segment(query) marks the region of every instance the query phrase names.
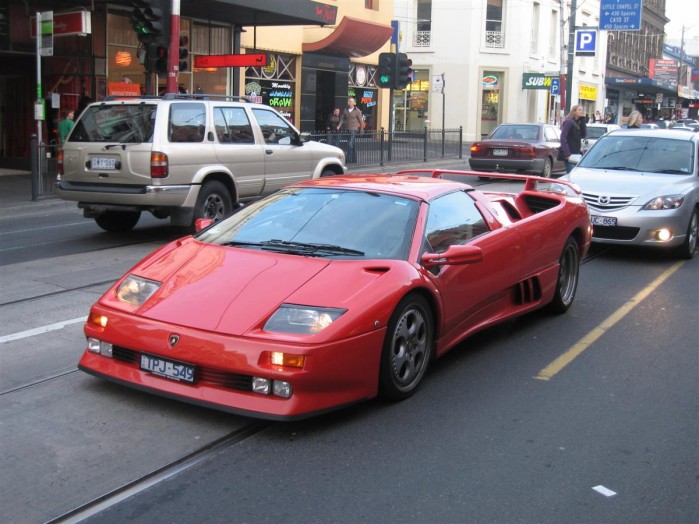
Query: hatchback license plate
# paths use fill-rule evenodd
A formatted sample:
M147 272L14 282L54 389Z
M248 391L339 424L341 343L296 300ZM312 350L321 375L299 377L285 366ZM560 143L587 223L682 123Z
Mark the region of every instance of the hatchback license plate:
M617 226L617 217L595 216L591 216L591 221L592 225L601 226L610 226L612 227Z
M189 365L153 356L141 354L140 368L153 374L177 381L182 381L192 383L194 382L194 366Z
M508 154L508 150L506 149L493 149L493 155L496 156L507 156Z
M110 158L92 158L91 163L91 168L93 169L116 170L116 159Z

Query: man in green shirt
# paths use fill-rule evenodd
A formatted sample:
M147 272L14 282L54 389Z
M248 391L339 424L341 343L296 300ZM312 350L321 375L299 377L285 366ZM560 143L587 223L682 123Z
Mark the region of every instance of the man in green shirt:
M59 122L58 127L58 132L59 136L60 144L63 144L69 133L74 125L74 110L67 109L63 110L63 114L64 118Z

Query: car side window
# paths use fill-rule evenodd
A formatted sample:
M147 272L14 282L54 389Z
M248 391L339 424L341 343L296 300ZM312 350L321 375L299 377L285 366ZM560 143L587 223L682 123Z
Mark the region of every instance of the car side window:
M214 107L214 124L219 143L244 144L251 144L255 142L253 130L245 110L240 107Z
M202 142L205 134L206 120L206 106L202 103L177 103L170 106L168 137L169 142Z
M290 144L296 134L295 130L275 112L263 109L253 108L252 112L260 127L266 144L276 144L283 143ZM283 141L283 139L289 139Z
M458 191L441 197L431 202L429 208L425 233L425 238L428 244L428 250L438 253L445 251L449 246L463 244L489 231L488 227L482 215L476 206L475 202L465 191Z
M546 142L547 141L554 142L559 142L560 140L558 135L556 132L555 128L551 126L546 126L544 129Z

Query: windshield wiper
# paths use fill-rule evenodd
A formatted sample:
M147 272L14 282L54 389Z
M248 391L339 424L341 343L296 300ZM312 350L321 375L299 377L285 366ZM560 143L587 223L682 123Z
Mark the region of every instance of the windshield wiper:
M272 239L259 244L264 245L263 249L277 249L281 248L286 251L303 254L316 255L321 253L326 254L338 254L356 256L363 256L365 253L361 251L336 245L317 243L306 243L278 240L280 239Z
M638 171L644 171L639 169L631 167L625 166L599 166L596 168L601 169L617 170Z
M651 171L654 173L658 173L677 174L689 174L686 170L676 169L663 169L659 170Z

